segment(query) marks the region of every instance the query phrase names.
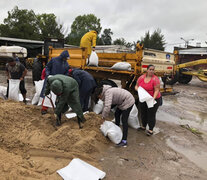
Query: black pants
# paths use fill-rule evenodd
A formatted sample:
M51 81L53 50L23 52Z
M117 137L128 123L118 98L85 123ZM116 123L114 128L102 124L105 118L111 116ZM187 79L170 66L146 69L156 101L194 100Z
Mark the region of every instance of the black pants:
M140 101L140 105L141 115L142 125L144 127L146 127L148 123L149 129L149 130L153 130L154 127L156 122L156 113L159 106L161 102L161 98L157 98L159 99L155 99L157 103L153 106L155 107L150 108L149 109L146 103L146 102L141 103Z
M122 114L122 121L123 131L123 135L122 140L127 140L128 130L128 118L131 110L133 106L132 104L132 106L125 110L121 110L118 108L116 109L115 116L115 124L119 126L120 124L120 117Z
M86 92L82 93L82 92L81 90L80 97L80 101L83 112L88 111L89 110L88 106L89 104L89 100L92 93L93 89L91 89Z
M22 95L27 93L26 89L25 88L25 84L24 80L21 80L20 82L19 89ZM6 96L8 99L9 89L9 80L7 80L8 85L7 86L7 92Z

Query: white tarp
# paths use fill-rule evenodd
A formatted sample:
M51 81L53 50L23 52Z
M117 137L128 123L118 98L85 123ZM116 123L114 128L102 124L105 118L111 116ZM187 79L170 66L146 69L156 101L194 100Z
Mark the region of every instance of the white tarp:
M76 117L78 115L75 113L71 112L66 114L65 115L68 119ZM82 114L90 113L89 112L89 111L87 111ZM69 108L69 110L70 110L70 109Z
M144 89L140 86L139 85L138 91L139 101L142 102L146 102L148 107L149 108L153 107L155 103L156 104L157 103L151 95Z
M89 164L85 162L80 159L76 158L74 158L69 164L69 165L57 171L58 174L65 180L96 180L103 179L106 175L106 173Z

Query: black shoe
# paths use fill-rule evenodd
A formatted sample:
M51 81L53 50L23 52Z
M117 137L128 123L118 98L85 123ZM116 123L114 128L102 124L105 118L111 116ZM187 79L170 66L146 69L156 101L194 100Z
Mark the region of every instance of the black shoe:
M127 147L127 142L124 142L122 141L118 144L115 145L118 147Z
M146 134L148 135L146 136L150 136L153 135L153 130L152 132L148 130Z
M47 110L42 110L41 113L43 115L47 114Z
M22 103L27 104L27 101L25 100L22 101L24 102Z

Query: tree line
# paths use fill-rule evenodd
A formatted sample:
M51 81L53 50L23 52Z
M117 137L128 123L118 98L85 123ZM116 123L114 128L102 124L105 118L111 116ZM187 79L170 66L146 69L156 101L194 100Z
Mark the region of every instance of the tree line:
M69 34L67 28L65 29L63 24L58 23L56 15L52 13L46 14L47 13L39 14L35 14L34 10L20 9L16 6L10 11L8 11L8 17L4 19L3 23L0 26L0 36L5 37L17 38L37 40L43 40L46 38L58 38L65 39L65 43L73 45L79 46L80 40L83 35L87 32L91 30L96 30L98 33L97 41L97 45L123 45L130 48L134 49L138 41L143 44L145 48L149 48L161 50L164 50L165 40L164 36L159 28L151 34L148 30L144 36L137 40L137 42L127 42L123 37L115 39L116 40L112 41L112 37L113 33L111 29L107 28L102 30L100 19L93 14L81 15L77 16L73 22L70 29L70 33Z

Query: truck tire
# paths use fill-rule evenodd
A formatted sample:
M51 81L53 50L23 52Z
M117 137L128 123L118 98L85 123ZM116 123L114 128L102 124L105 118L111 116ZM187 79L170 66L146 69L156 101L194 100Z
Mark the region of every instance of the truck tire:
M175 75L168 76L166 77L162 77L162 80L163 82L166 81L166 84L169 85L174 85L178 80L178 74L177 71Z
M190 70L186 68L181 68L183 69L180 69L178 77L178 82L182 84L188 84L192 79L192 75L181 74L183 73L181 72L185 72Z
M41 80L41 75L43 67L41 61L38 59L36 57L33 63L32 70L32 79L34 84L34 81L37 81Z
M100 81L99 86L105 85L109 85L113 87L118 87L116 83L114 81L110 80L106 79L108 80L104 80Z

